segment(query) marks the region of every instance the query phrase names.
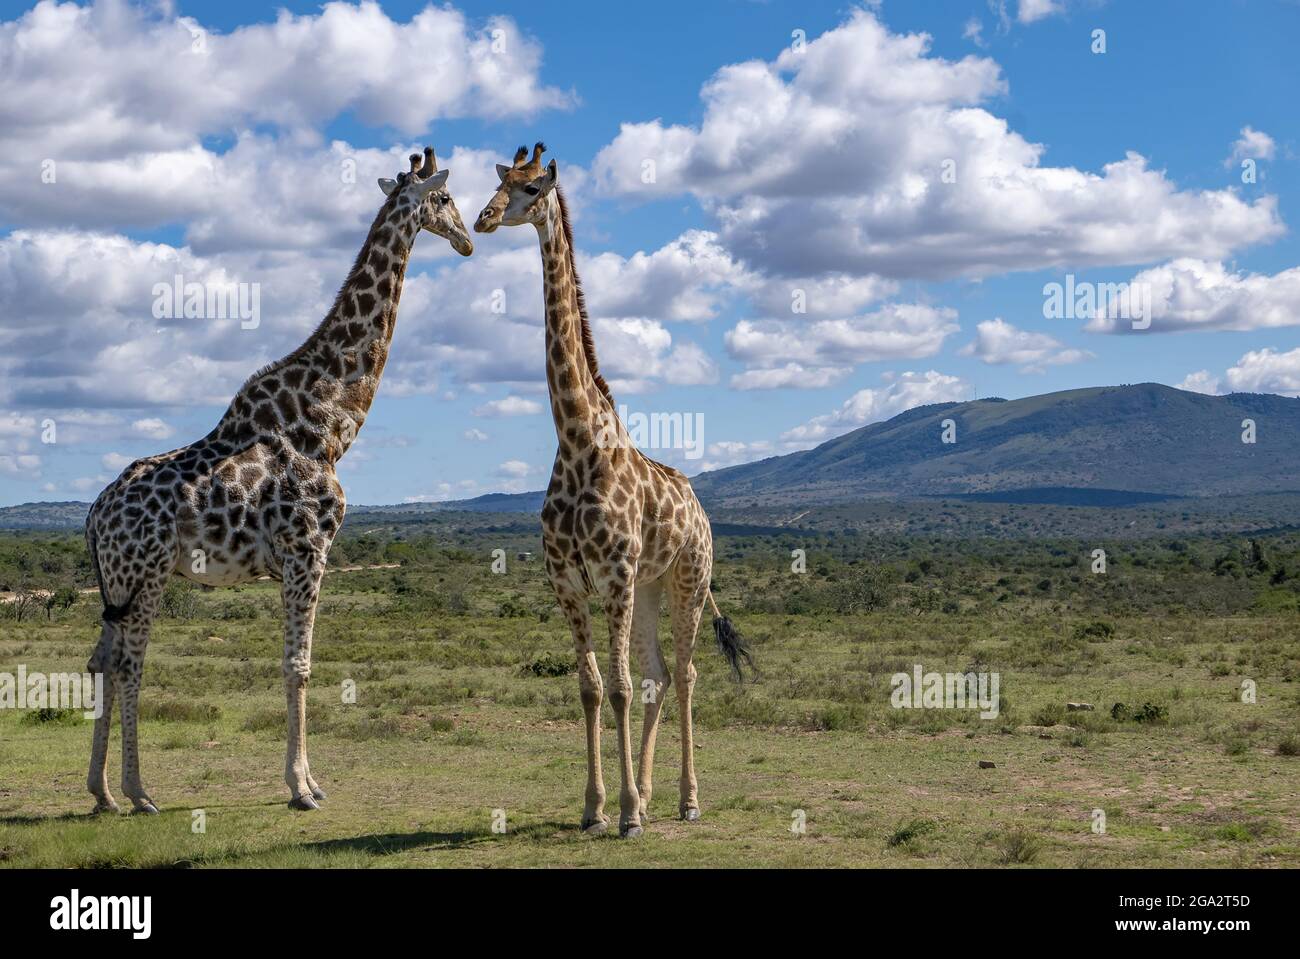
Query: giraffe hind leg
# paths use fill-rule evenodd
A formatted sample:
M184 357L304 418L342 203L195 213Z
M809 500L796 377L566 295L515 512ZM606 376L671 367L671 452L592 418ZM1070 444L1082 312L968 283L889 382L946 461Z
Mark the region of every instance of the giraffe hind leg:
M122 792L131 800L134 813L157 814L158 809L143 785L140 773L138 730L138 704L144 661L153 621L171 568L158 567L138 590L130 609L120 623L118 640L113 649L111 669L114 692L120 706L122 729Z
M638 766L637 787L641 817L646 817L652 791L653 765L659 721L664 699L671 679L658 638L658 625L663 587L663 579L637 585L635 589L631 642L642 673L641 696L644 707L641 747Z
M102 631L101 638L87 666L87 671L101 676L102 691L96 705L98 712L95 718L90 764L87 782L88 789L95 799L95 804L91 814L118 812L119 808L108 787L107 774L107 757L111 732L115 685L111 668L111 652L115 628L106 623Z
M119 808L108 787L107 764L114 706L120 706L123 717L123 791L132 801L136 811L157 812L139 784L136 722L139 681L150 624L168 574L165 563L160 562L149 576L158 581L150 591L139 585L119 604L105 603L100 637L87 663L87 672L101 676L102 690L97 704L87 785L96 802L91 814L118 812Z
M699 623L707 597L711 574L712 558L709 552L700 550L698 554L682 554L674 563L668 574L670 583L669 598L675 657L675 677L680 716L682 761L681 768L679 813L683 820L694 821L700 818L697 781L694 770L692 700L697 673L693 659Z

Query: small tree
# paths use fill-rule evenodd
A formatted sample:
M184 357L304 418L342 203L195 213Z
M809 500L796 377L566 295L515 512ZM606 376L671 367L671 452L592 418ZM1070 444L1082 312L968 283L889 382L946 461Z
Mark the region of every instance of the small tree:
M45 598L44 604L47 614L47 618L52 619L53 610L57 608L65 612L72 608L78 600L79 596L77 589L69 584L56 589Z
M18 622L22 622L27 616L34 614L41 604L39 595L28 587L21 587L15 591L14 598L3 606L10 616Z

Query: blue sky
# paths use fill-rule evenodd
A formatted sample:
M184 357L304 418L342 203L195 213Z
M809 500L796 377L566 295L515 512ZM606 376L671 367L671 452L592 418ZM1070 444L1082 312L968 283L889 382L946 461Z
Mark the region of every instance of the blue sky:
M1300 259L1293 230L1300 4L1276 0L1206 3L1021 0L860 4L719 1L710 3L366 5L287 3L281 20L258 3L0 5L0 210L0 503L91 498L130 460L202 437L246 374L296 346L320 318L382 200L373 176L394 174L409 148L433 142L467 220L492 192L492 165L520 144L546 139L574 207L576 235L602 365L628 410L703 416L704 447L697 459L678 447L647 451L690 472L808 446L923 402L1151 380L1203 390L1300 393ZM339 470L353 504L454 498L544 486L555 445L542 380L536 238L523 227L480 238L475 256L463 262L428 234L418 240L387 375L363 434ZM175 274L258 284L263 309L257 330L217 318L155 322L150 289ZM1085 283L1139 282L1155 297L1151 328L1133 332L1122 318L1047 319L1042 288L1071 274ZM495 288L507 291L506 316L483 307ZM808 312L790 311L800 291Z

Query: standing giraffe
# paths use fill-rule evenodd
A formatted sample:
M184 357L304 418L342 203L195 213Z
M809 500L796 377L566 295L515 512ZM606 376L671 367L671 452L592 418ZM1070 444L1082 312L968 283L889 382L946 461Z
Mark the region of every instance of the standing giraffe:
M164 587L173 573L208 586L231 586L266 575L281 581L285 616L283 668L288 708L288 736L285 777L295 809L316 809L325 795L310 774L305 743L306 699L315 611L328 552L344 517L345 499L334 468L364 423L385 366L412 244L421 228L446 238L458 253L468 257L474 248L445 185L449 171L438 171L433 148L428 148L411 156L411 172L378 182L387 196L331 309L312 336L292 354L258 372L244 384L211 434L184 448L133 462L96 500L87 519L87 543L104 604L103 629L87 670L107 674L104 710L95 723L88 786L96 801L94 812L118 810L107 786L106 762L114 696L120 698L123 740L122 789L137 812L158 812L141 783L137 739L137 705L146 645Z
M546 147L538 142L531 157L520 147L511 166L497 165L502 184L476 220L474 231L489 234L502 225L534 224L538 232L544 271L546 374L559 446L541 516L547 574L574 636L586 729L588 774L582 830L602 834L608 827L600 751L600 713L603 691L592 634L588 597L594 595L603 602L610 631L609 697L616 719L621 775L619 835L639 836L651 795L654 750L661 705L671 679L657 637L661 596L668 593L673 636L682 754L679 815L687 821L700 818L693 758L691 695L697 674L692 661L699 620L706 601L712 606L716 642L739 680L742 660L752 667L749 650L728 619L720 614L711 594L712 545L710 524L685 475L648 458L636 449L617 415L611 393L599 371L575 262L571 229L554 159L544 170L539 160ZM633 688L629 666L629 644L635 649L644 678L645 704L639 767L634 780L629 724Z

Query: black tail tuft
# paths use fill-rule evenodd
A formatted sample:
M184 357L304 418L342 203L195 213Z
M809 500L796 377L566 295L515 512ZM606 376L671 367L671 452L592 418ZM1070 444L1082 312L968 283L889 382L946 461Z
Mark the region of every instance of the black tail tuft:
M135 603L139 591L137 590L123 605L114 605L104 602L104 608L101 619L103 624L100 637L87 664L87 672L94 674L108 672L113 662L115 638L118 632L117 625L129 615Z
M106 623L115 623L119 622L129 614L131 607L130 603L119 606L114 606L109 604L105 604L102 616L102 621Z
M104 601L104 610L101 618L104 623L116 623L126 618L132 610L138 591L137 592L131 595L125 604L115 606Z
M756 676L757 672L749 645L741 636L730 619L725 616L714 616L713 625L718 649L727 660L737 682L744 682L742 663Z

